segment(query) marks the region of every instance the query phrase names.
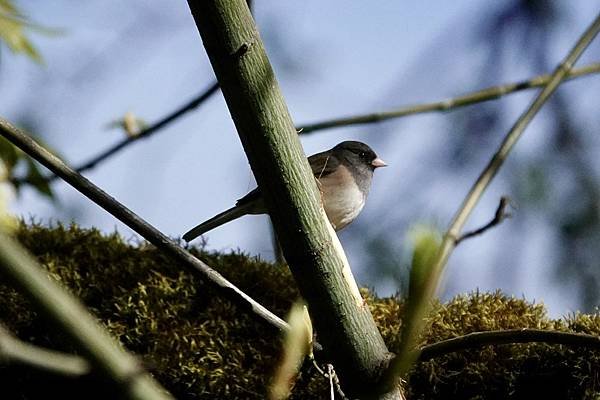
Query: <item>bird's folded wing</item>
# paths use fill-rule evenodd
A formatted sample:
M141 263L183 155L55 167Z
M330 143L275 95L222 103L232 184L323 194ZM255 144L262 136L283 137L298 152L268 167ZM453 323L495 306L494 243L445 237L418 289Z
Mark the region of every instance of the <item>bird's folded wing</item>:
M336 157L331 155L331 151L327 151L315 154L309 157L308 159L313 173L316 178L319 179L332 173L339 167L340 163L339 159Z

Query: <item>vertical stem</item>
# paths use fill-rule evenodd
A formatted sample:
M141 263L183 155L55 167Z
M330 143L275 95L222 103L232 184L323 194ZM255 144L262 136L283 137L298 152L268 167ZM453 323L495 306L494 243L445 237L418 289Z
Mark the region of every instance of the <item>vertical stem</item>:
M367 306L361 297L341 245L323 210L316 184L249 9L243 0L187 0L238 132L263 196L285 256L301 292L308 305L319 339L340 375L342 387L354 397L375 398L382 397L373 393L388 356L388 351ZM388 389L390 398L400 398L400 392L394 387Z
M414 304L413 314L416 319L407 322L403 338L403 343L398 355L390 365L387 375L389 379L395 379L396 376L405 374L412 363L419 355L413 351L414 344L421 331L423 324L422 317L428 312L430 299L435 295L443 269L456 245L457 241L466 222L476 205L527 126L569 73L575 63L600 30L600 14L598 14L593 22L581 36L565 58L557 67L546 84L530 105L521 115L506 135L498 149L473 185L453 219L445 235L431 268L430 278L426 281L423 290L422 299L418 304Z

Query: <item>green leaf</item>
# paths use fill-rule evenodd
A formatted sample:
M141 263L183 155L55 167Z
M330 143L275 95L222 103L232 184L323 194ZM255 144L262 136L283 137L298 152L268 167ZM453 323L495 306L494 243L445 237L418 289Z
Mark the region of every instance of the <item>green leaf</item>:
M432 265L434 261L442 240L440 232L436 229L425 225L417 225L411 229L409 236L413 244L413 253L412 257L409 290L409 301L414 301L422 297L422 290L423 286L427 280L432 278L431 273Z
M27 173L27 179L31 186L33 186L37 191L51 199L54 199L54 195L49 184L49 183L45 177L40 171L38 167L34 161L27 157L26 156L28 170Z
M293 304L287 319L290 327L285 336L283 346L283 353L280 362L277 367L270 390L270 399L275 400L288 399L303 361L306 355L312 354L312 345L313 329L306 305L298 302Z
M12 176L12 171L14 167L17 163L22 154L19 149L7 140L0 137L0 159L4 162L5 168L6 166L8 176Z
M0 0L0 40L5 42L12 52L18 54L24 54L37 63L42 64L43 60L41 56L33 44L28 37L27 33L32 31L49 36L54 35L61 32L58 30L44 27L30 22L17 8L11 0Z
M14 185L17 195L21 185L25 184L29 184L41 194L51 199L56 200L48 181L40 170L38 165L22 151L4 138L0 138L0 160L5 167L6 180L9 181L14 177L14 168L20 163L25 163L26 167L25 179L26 183L15 183ZM56 153L38 138L34 137L37 142L43 145L46 149L56 155Z

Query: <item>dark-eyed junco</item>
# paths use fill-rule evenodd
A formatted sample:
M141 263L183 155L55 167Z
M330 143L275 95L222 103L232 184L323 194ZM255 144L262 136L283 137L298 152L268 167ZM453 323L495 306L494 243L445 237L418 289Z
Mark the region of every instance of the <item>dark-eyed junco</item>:
M362 209L369 191L374 169L388 165L380 159L368 145L357 141L344 141L329 150L310 156L308 160L319 187L325 211L330 222L336 231L341 230L356 218ZM259 214L268 213L258 188L238 200L235 206L198 225L183 235L183 239L188 242L210 230L247 214Z

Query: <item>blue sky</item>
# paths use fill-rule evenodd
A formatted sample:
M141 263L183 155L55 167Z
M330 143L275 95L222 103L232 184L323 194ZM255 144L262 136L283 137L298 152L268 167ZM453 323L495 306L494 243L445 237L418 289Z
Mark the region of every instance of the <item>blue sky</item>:
M129 110L151 123L190 99L212 81L214 77L186 2L128 1L46 2L22 1L17 2L36 23L63 29L66 34L56 37L32 36L47 63L43 68L3 50L0 68L0 113L11 121L27 118L37 124L44 139L74 166L123 137L123 133L105 127ZM473 44L473 27L495 12L496 3L480 0L412 2L283 2L270 0L255 2L255 17L295 123L300 124L328 118L393 108L398 106L454 96L481 87L473 83L473 70L481 65L489 48ZM86 174L91 180L162 231L176 238L195 224L229 207L255 184L221 94L217 94L198 111L190 113L151 138L137 143ZM342 140L357 139L370 143L390 167L377 172L368 203L358 223L340 234L359 283L376 287L383 295L394 290L396 281L375 279L362 247L354 245L360 235L384 234L397 238L398 263L405 261L402 252L407 226L420 221L431 221L444 228L501 137L489 143L489 152L474 160L470 174L446 174L440 161L453 137L447 131L447 114L423 116L367 127L354 127L316 133L301 139L307 155L330 147ZM445 297L478 288L485 290L503 289L507 293L546 303L554 316L571 312L578 306L567 283L557 286L546 267L554 255L546 219L533 217L522 232L530 244L512 258L513 266L502 265L503 255L516 239L509 221L483 237L461 245L450 261L446 276ZM59 203L52 203L25 189L12 206L17 214L48 220L71 221L134 238L135 234L62 182L54 185ZM267 217L245 217L208 234L208 248L221 251L236 249L266 258L272 258ZM598 5L584 0L568 3L562 35L555 40L556 53L551 56L558 61L592 19ZM509 189L501 173L471 218L471 228L487 221L494 212L499 197ZM533 153L543 145L544 120L542 116L535 121L516 151ZM534 75L515 58L509 61L503 81L522 79ZM512 96L506 130L531 99L532 93ZM598 89L598 78L570 84L573 91ZM589 107L590 102L581 97L581 108ZM599 54L597 42L588 53Z

